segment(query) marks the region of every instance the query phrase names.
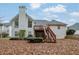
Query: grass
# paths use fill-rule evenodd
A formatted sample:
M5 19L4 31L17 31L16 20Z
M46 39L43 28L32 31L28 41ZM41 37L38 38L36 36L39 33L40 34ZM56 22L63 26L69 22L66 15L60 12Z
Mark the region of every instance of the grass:
M27 43L27 41L23 40L12 40L14 41L10 40L0 40L0 54L3 55L79 55L79 40L63 39L61 40L57 40L57 43Z
M9 40L11 38L8 37L6 38L0 38L0 40Z
M79 35L67 35L66 38L69 39L79 39Z

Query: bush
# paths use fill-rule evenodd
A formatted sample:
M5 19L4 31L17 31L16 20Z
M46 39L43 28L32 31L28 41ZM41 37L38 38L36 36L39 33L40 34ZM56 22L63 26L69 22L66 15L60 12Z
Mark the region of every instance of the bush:
M72 29L68 29L66 33L66 35L73 35L75 32L76 31Z
M28 37L22 39L26 40L30 37L34 37L32 35L28 35Z
M3 38L5 38L9 36L9 34L4 32L1 34Z
M10 40L23 40L20 38L10 38Z
M20 30L19 33L19 38L24 39L25 35L26 30L25 32L25 30Z
M28 37L27 40L31 43L41 43L42 42L42 38L38 37Z
M35 40L30 40L31 43L41 43L42 41L42 39L33 39Z
M28 35L28 37L34 37L32 35Z
M66 39L79 39L79 35L68 35L67 34Z

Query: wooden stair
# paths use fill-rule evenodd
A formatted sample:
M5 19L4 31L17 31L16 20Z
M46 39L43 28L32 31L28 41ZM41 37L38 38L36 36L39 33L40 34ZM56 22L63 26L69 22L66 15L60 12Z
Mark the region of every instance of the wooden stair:
M51 31L50 27L45 28L44 26L43 29L44 27L45 39L47 42L51 42L56 43L56 36L52 30Z
M44 42L51 42L55 43L56 41L56 37L55 33L51 30L49 26L35 26L35 28L34 29L39 31L42 30L44 31Z

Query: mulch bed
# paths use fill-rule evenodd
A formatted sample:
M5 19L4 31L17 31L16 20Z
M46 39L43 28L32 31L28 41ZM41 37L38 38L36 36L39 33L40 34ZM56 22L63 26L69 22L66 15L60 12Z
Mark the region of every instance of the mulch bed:
M79 55L79 40L75 40L74 38L74 40L68 39L63 39L61 40L57 40L57 43L27 43L27 41L25 40L0 40L0 55Z

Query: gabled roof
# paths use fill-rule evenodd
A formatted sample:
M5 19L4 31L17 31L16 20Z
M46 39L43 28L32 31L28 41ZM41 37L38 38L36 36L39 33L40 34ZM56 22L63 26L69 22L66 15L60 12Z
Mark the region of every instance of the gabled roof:
M30 16L26 14L26 15L29 19L29 21L34 21L35 25L61 25L66 26L67 24L54 20L50 21L44 20L33 20ZM19 14L17 14L11 21L11 22L19 19Z
M4 24L0 23L0 27L1 26Z
M15 15L17 16L14 16L10 22L10 23L14 21L19 19L19 14Z
M34 24L37 25L44 25L48 24L48 21L46 20L34 20Z
M68 24L65 24L65 23L54 20L53 20L49 22L49 25L61 25L66 26Z
M59 25L66 26L67 24L54 20L50 21L44 20L34 20L36 26L37 25Z
M7 23L0 23L0 27L1 26L5 25L3 26L9 26L11 24Z
M11 24L7 23L3 23L4 26L9 26Z
M75 23L74 25L67 27L70 29L79 30L79 23Z
M11 21L11 22L19 19L19 14L17 14ZM26 14L27 18L28 16L29 21L32 21L34 19L30 18L32 17Z

